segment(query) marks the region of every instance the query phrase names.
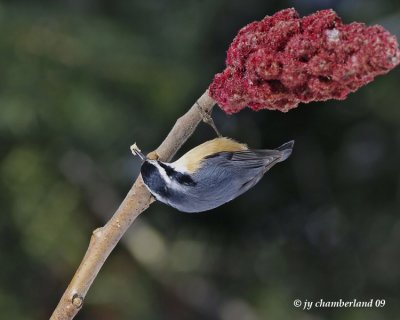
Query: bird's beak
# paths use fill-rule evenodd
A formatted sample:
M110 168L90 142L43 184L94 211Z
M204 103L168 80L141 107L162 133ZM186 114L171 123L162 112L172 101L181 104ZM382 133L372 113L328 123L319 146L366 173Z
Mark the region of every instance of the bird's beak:
M148 159L147 158L141 151L137 146L135 142L130 148L130 149L132 153L132 154L136 156L136 155L140 157L140 159L144 161Z

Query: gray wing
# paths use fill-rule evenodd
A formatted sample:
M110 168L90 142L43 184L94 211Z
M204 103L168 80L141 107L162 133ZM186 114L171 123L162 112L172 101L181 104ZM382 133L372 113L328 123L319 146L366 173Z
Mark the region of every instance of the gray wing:
M266 149L260 150L247 150L232 152L222 152L218 154L227 160L220 162L220 164L224 164L227 166L235 167L237 172L246 172L242 178L244 180L238 191L238 195L246 191L254 186L272 166L279 162L286 160L290 155L293 149L294 141L289 141L276 149L270 150Z
M190 198L192 203L186 207L180 210L189 212L195 203L197 208L201 208L200 212L214 208L235 198L248 190L258 183L265 173L275 164L286 159L290 154L293 144L291 141L290 143L274 150L247 150L231 152L218 152L207 157L207 165L201 167L193 176L193 180L197 183L195 188L185 188L185 198Z
M238 169L244 169L247 171L260 170L263 174L267 171L274 165L278 162L282 161L283 156L281 152L277 150L243 150L245 151L226 152L222 152L215 154L211 157L219 157L219 165L225 166L229 167L232 166Z
M281 160L282 156L280 151L272 150L244 150L246 151L233 152L230 159L234 164L236 166L240 166L241 168L252 169L264 168L264 174L268 170L275 164Z
M242 168L251 169L258 169L263 168L265 169L264 173L268 170L275 164L282 161L286 160L290 155L293 149L294 141L290 141L275 149L270 150L266 149L256 150L246 150L231 152L221 152L210 156L207 158L216 157L220 157L225 158L227 165L231 160L234 165Z
M249 179L243 183L239 190L238 189L238 194L241 194L248 190L258 183L265 173L281 159L281 155L278 151L272 150L251 150L253 151L240 152L234 153L231 160L236 167L238 166L246 170L253 172L253 176L248 177Z

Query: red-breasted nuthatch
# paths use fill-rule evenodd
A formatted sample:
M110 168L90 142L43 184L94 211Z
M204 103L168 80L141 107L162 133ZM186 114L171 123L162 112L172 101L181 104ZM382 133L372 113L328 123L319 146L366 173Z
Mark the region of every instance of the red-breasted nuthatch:
M170 163L149 159L142 154L135 144L131 148L133 153L139 155L143 162L141 169L141 174L146 187L156 199L183 212L200 212L210 210L234 199L254 186L272 166L287 159L292 151L294 141L288 142L273 150L251 150L245 145L228 138L221 137L206 142L194 148L174 162Z

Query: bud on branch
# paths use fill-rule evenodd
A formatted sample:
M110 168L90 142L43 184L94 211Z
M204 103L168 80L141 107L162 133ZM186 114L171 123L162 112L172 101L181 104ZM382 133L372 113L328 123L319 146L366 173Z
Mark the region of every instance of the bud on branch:
M211 95L225 112L231 114L239 111L247 106L254 110L267 109L285 111L295 108L301 102L321 101L331 99L345 99L347 95L373 80L375 76L387 73L400 63L400 53L396 38L379 25L368 27L361 23L344 24L333 10L322 10L301 19L295 9L286 9L260 21L251 23L241 29L227 51L226 68L223 72L216 75L209 89Z

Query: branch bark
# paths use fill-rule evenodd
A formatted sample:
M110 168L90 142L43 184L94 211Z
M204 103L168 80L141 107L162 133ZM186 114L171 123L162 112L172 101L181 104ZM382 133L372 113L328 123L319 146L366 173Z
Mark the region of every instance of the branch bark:
M73 319L82 307L84 300L89 289L104 263L112 251L128 228L143 211L147 209L154 200L146 188L140 175L113 216L104 226L95 230L92 235L89 246L83 259L74 276L60 300L50 319L51 320L66 320ZM202 119L202 115L199 108L208 113L212 111L215 101L211 98L207 90L186 113L176 121L174 126L161 144L151 155L157 157L161 160L166 161L170 160L192 134Z

